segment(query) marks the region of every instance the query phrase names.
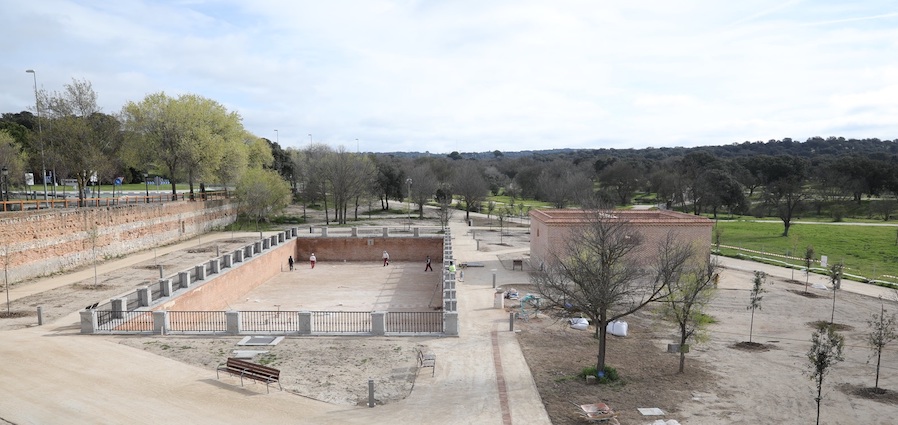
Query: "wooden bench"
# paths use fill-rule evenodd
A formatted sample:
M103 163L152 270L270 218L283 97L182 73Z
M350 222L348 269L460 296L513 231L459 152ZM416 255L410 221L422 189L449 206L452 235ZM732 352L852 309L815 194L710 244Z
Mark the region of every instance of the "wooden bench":
M432 378L435 373L435 354L429 353L425 353L419 349L418 351L417 357L418 363L418 367L423 368L430 367L432 370Z
M243 378L247 378L253 380L266 383L266 389L270 394L269 384L276 382L282 391L282 388L279 380L280 370L235 358L228 358L225 364L219 365L216 371L217 378L220 379L219 372L222 371L240 377L241 381L241 386L243 386Z
M512 270L515 270L516 267L520 267L522 271L523 269L523 260L521 259L513 259L513 265Z

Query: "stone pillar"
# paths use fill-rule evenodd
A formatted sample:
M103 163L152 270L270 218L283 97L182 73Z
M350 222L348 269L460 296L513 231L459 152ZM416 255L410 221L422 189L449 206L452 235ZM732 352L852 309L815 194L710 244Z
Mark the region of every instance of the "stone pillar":
M262 241L256 241L253 246L253 255L259 254L262 252L263 248Z
M244 250L240 249L234 252L234 262L236 263L243 262L244 258Z
M262 245L261 246L260 253L262 250L266 250L270 248L270 238L267 238L260 241Z
M163 311L152 311L153 321L153 328L155 334L164 335L170 329L168 312L163 310Z
M386 312L382 311L376 311L371 313L372 331L373 335L381 336L385 335L385 318Z
M447 335L458 336L459 332L458 313L453 311L443 313L444 325L444 334Z
M494 308L500 309L504 309L505 290L497 289L496 290L494 297Z
M298 233L298 231L296 227L292 227L290 231L290 238L297 237Z
M352 227L351 230L351 236L354 237L358 237L358 227Z
M152 297L151 292L149 287L145 286L137 288L138 305L142 307L148 307L152 302Z
M173 287L171 279L160 279L159 282L161 289L161 297L170 297L173 292Z
M95 333L98 327L98 323L97 314L96 310L81 310L80 313L80 325L82 334L91 334Z
M419 237L420 235L420 228L416 227L413 229L413 233L414 237Z
M382 234L384 238L389 237L389 228L387 227L383 227L382 230Z
M270 237L271 242L270 245L272 247L277 246L279 242L279 234L275 234Z
M288 239L289 238L288 233L288 231L285 231L278 234L278 243L282 243Z
M209 264L210 268L210 274L215 274L220 273L221 264L219 258L215 258L211 260L210 260Z
M312 326L311 311L300 311L296 313L298 317L297 327L299 335L312 335Z
M179 280L180 284L179 287L182 288L189 288L191 283L191 278L189 272L179 272Z
M229 310L225 312L226 318L226 325L227 331L225 332L229 335L239 335L241 332L241 324L239 312L234 310Z
M223 265L224 268L228 268L232 267L232 264L233 258L232 254L227 254L222 257Z
M322 227L321 230L321 237L328 237L328 228L326 227Z
M113 318L120 319L124 317L123 313L127 310L127 298L113 298L111 300L112 312L113 310L112 316Z
M201 264L196 266L195 267L196 280L198 281L205 280L206 278L206 269L205 264Z

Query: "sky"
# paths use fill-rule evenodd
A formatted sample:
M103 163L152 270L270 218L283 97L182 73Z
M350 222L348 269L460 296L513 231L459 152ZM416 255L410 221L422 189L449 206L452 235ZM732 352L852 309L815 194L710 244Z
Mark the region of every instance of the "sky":
M401 1L211 0L0 0L0 112L34 111L34 78L40 90L59 91L76 79L91 82L103 112L112 114L152 93L197 94L216 101L241 115L246 130L287 147L304 148L311 142L365 152L419 151L433 153L573 149L691 147L791 138L800 141L815 137L898 139L898 3L891 1L758 1L681 0L631 1L459 0Z

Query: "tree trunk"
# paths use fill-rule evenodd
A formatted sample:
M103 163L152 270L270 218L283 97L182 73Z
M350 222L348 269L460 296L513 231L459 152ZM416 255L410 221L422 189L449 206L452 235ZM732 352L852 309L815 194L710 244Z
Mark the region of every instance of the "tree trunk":
M679 366L678 373L684 373L685 359L685 349L687 341L687 333L686 329L685 324L681 324L680 329L681 338L680 339L680 347L679 352L680 350Z
M597 329L599 337L599 343L596 369L597 373L604 370L605 366L606 348L607 326L606 319L607 321L607 316L605 312L601 312L598 323L599 329Z

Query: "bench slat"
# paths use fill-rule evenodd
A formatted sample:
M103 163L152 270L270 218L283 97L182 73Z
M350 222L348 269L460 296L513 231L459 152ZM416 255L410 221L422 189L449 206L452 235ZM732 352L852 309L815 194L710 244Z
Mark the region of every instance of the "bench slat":
M228 358L225 365L217 367L217 371L223 371L241 378L241 387L243 384L243 377L266 383L266 388L268 391L268 384L277 382L281 391L282 389L279 379L280 371L274 368L234 358Z

